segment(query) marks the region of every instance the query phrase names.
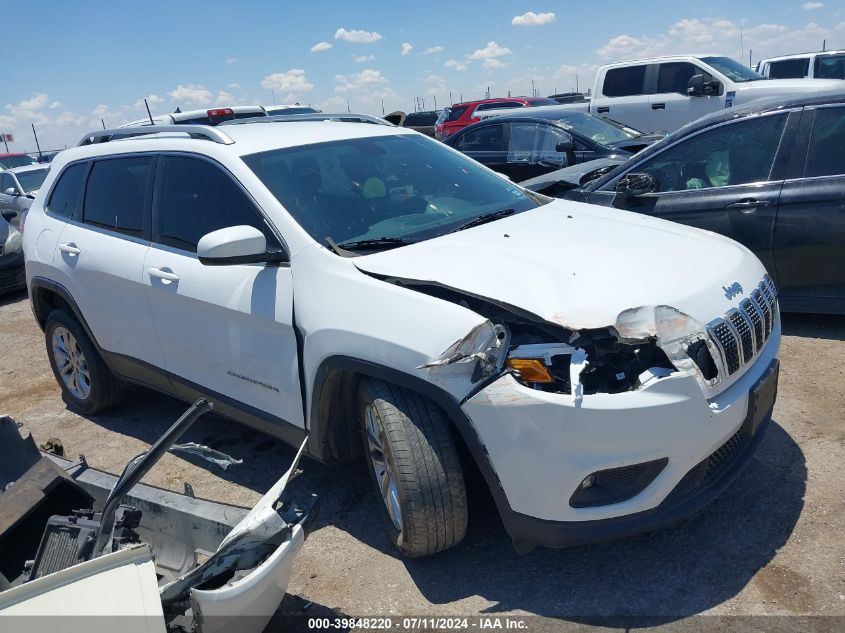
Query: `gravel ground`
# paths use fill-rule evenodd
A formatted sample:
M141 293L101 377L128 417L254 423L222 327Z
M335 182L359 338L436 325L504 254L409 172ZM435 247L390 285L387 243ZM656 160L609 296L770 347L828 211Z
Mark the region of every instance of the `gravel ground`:
M283 610L293 613L310 603L308 612L359 615L409 615L537 614L570 624L606 624L611 616L649 617L649 623L670 625L690 615L838 615L825 621L823 628L842 626L845 613L845 327L845 317L785 316L779 395L772 424L757 455L733 486L700 514L672 528L619 541L565 550L537 549L522 558L516 555L483 486L473 485L469 533L461 546L440 555L419 561L403 560L389 547L362 462L332 470L307 460L304 474L291 485L297 490L321 495L320 517L298 560ZM83 452L94 467L119 473L127 459L155 440L186 407L181 402L150 392L138 391L109 415L86 418L67 411L47 362L43 335L34 321L25 293L0 300L0 343L5 361L0 368L0 413L12 414L40 444L53 436L61 439L69 457ZM226 471L190 457L166 456L144 481L181 491L188 482L197 496L244 505L252 505L288 466L294 450L273 439L216 416L205 416L184 440L203 442L245 460Z

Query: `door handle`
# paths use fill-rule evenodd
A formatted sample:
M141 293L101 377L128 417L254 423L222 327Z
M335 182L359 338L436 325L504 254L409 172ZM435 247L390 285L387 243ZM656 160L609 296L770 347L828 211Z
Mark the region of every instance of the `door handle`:
M771 206L772 202L769 200L764 200L746 199L727 205L726 208L731 209L738 209L741 213L748 214L754 213L758 207L766 207Z
M608 106L601 106L603 107L598 107L596 111L600 114L602 113L606 113L610 111L610 107Z
M665 110L666 103L652 103L651 105L651 109L654 110Z
M168 282L176 282L180 279L178 275L172 272L158 268L152 267L148 269L148 274L152 277L161 279Z
M72 243L61 243L59 246L59 250L70 255L75 256L79 255L82 251L75 244L71 242Z

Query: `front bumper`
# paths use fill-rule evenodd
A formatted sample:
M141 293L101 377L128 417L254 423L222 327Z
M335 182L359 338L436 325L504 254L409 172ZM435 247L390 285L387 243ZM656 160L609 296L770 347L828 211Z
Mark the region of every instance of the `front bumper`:
M693 514L716 497L737 476L759 446L772 413L767 411L753 436L742 432L749 415L749 394L777 362L781 330L778 322L767 344L751 366L725 390L708 400L692 375L675 374L656 381L639 390L620 394L588 395L577 405L570 396L536 391L518 384L511 375L503 376L465 402L463 407L487 453L501 487L497 501L507 530L513 539L554 548L615 538L654 529ZM668 458L666 466L643 490L624 501L591 507L571 507L570 498L584 478L595 472L643 463ZM717 468L707 468L708 460L718 458Z

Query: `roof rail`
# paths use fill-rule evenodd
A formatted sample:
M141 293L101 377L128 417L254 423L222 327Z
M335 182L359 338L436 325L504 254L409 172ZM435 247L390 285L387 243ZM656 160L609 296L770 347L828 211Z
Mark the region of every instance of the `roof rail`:
M206 140L223 144L233 144L234 140L228 135L212 126L202 125L184 124L180 125L143 125L134 127L104 130L97 130L90 132L83 137L77 145L81 146L107 142L115 140L166 133L175 133L184 134L193 139Z
M238 125L250 123L264 123L285 122L308 121L333 121L344 122L363 123L392 126L392 124L382 118L370 115L363 114L345 113L336 114L326 113L308 113L306 114L285 114L243 118L223 122L219 125Z

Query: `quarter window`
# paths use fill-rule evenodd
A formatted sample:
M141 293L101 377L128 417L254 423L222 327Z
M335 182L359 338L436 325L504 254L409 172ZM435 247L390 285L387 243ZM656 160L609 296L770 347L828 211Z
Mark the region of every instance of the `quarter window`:
M845 145L845 107L819 109L816 113L809 148L805 172L805 177L811 177L841 175L845 175L845 153L843 149Z
M631 96L644 94L644 82L646 69L646 65L631 66L615 68L608 70L605 76L603 90L603 94L608 97Z
M686 95L689 81L692 76L701 72L694 64L687 62L673 62L671 63L664 63L659 65L657 93L678 93Z
M88 179L83 208L83 222L133 236L142 236L146 194L150 187L154 157L149 156L101 160L95 162Z
M192 252L196 252L197 243L202 236L210 232L231 226L246 225L257 228L266 235L269 247L277 247L278 243L269 230L263 218L253 204L232 179L219 168L206 161L188 157L168 156L165 161L160 208L160 226L161 240L164 244Z
M683 140L634 168L635 172L651 174L656 180L659 192L668 192L746 184L768 180L787 116L783 114L753 117L703 132Z
M47 205L47 210L52 213L64 217L70 217L73 215L82 185L82 180L86 172L87 165L83 163L77 163L66 168L64 172L60 175L51 195Z

